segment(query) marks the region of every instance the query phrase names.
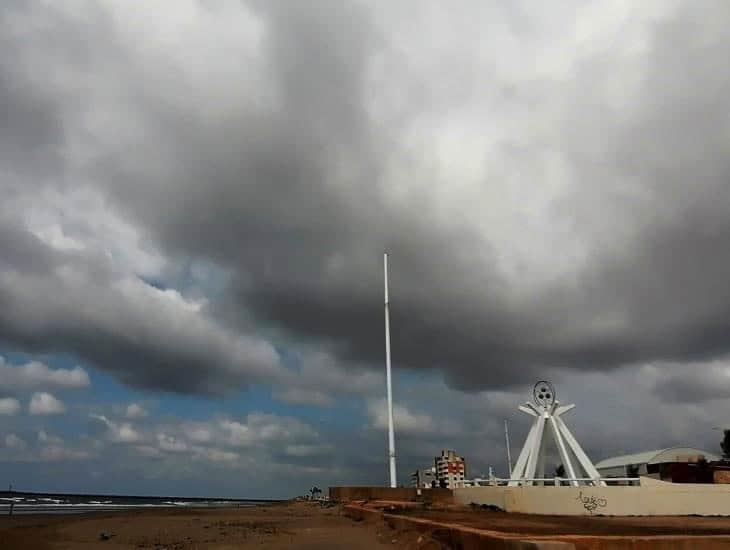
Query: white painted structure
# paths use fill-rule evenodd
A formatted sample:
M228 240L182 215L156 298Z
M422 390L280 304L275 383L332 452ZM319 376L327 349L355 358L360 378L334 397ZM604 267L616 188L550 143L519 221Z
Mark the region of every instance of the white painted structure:
M507 459L508 471L511 473L513 469L512 465L511 452L508 425L507 421L505 418L504 423L505 440L506 448Z
M454 489L454 497L457 503L468 505L473 503L497 506L507 512L554 515L667 516L699 515L706 516L730 516L730 484L701 484L669 483L642 476L639 486L594 486L590 487L552 486L474 486Z
M386 372L387 397L388 419L389 462L390 484L391 489L397 487L396 462L394 430L392 394L391 363L390 340L389 307L388 284L388 256L386 252L384 255L384 299L385 321Z
M575 407L574 404L561 406L555 398L554 388L549 382L541 381L536 384L533 390L534 401L518 407L521 411L533 417L533 423L510 477L509 486L544 484L545 474L545 463L549 438L547 432L551 435L565 470L565 478L571 486L588 485L606 485L600 478L600 474L563 421L561 416Z

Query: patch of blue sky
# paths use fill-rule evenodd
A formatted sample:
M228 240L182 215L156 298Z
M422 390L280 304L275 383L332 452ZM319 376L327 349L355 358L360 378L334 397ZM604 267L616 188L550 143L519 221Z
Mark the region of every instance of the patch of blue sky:
M69 369L80 366L86 370L90 379L90 387L77 389L48 389L65 402L68 410L66 415L41 417L22 423L27 426L32 425L34 429L41 425L61 435L72 434L76 423L93 411L111 416L113 407L120 411L131 402L140 402L155 417L171 416L187 420L204 421L219 416L242 419L252 412L294 417L315 427L357 429L367 422L367 408L363 398L356 395L333 395L333 404L324 407L302 404L293 404L280 401L272 396L274 388L263 384L253 384L242 390L221 396L188 395L132 388L122 383L110 374L89 365L72 356L63 354L31 354L0 349L0 353L10 365L21 365L33 360L41 361L55 369ZM394 379L399 387L406 387L418 378L401 373ZM291 354L279 348L290 368L294 368ZM24 396L24 406L29 396Z
M138 274L137 277L146 284L160 290L174 289L184 295L203 296L207 299L213 301L221 295L230 280L230 273L212 262L205 260L196 259L178 263L174 267L157 276L151 276Z

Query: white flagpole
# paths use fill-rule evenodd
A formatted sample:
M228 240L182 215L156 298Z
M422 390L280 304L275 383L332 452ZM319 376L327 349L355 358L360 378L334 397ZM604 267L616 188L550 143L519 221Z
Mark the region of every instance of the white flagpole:
M388 417L389 457L390 483L390 487L394 488L397 486L395 445L393 415L392 392L391 367L390 338L389 313L388 284L388 256L386 252L384 255L384 296L385 318L385 336L386 358L386 375L387 395Z
M511 478L512 470L511 452L507 420L505 418L504 422L504 426L506 445L507 462L508 464L510 478Z

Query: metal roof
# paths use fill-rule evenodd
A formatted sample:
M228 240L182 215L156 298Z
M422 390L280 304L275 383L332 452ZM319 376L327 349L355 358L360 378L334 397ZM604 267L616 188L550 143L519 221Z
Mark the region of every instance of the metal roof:
M686 462L686 456L704 455L707 460L719 460L718 456L703 450L689 447L672 447L663 449L642 452L638 453L607 458L595 464L596 469L605 469L640 464L653 464L671 462ZM681 457L685 458L682 460L677 460Z

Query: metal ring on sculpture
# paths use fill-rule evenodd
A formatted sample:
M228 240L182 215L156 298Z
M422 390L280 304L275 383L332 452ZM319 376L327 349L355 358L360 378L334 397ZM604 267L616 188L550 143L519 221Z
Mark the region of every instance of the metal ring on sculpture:
M553 385L548 381L540 381L533 387L533 397L534 401L537 405L548 409L555 401L555 390Z

